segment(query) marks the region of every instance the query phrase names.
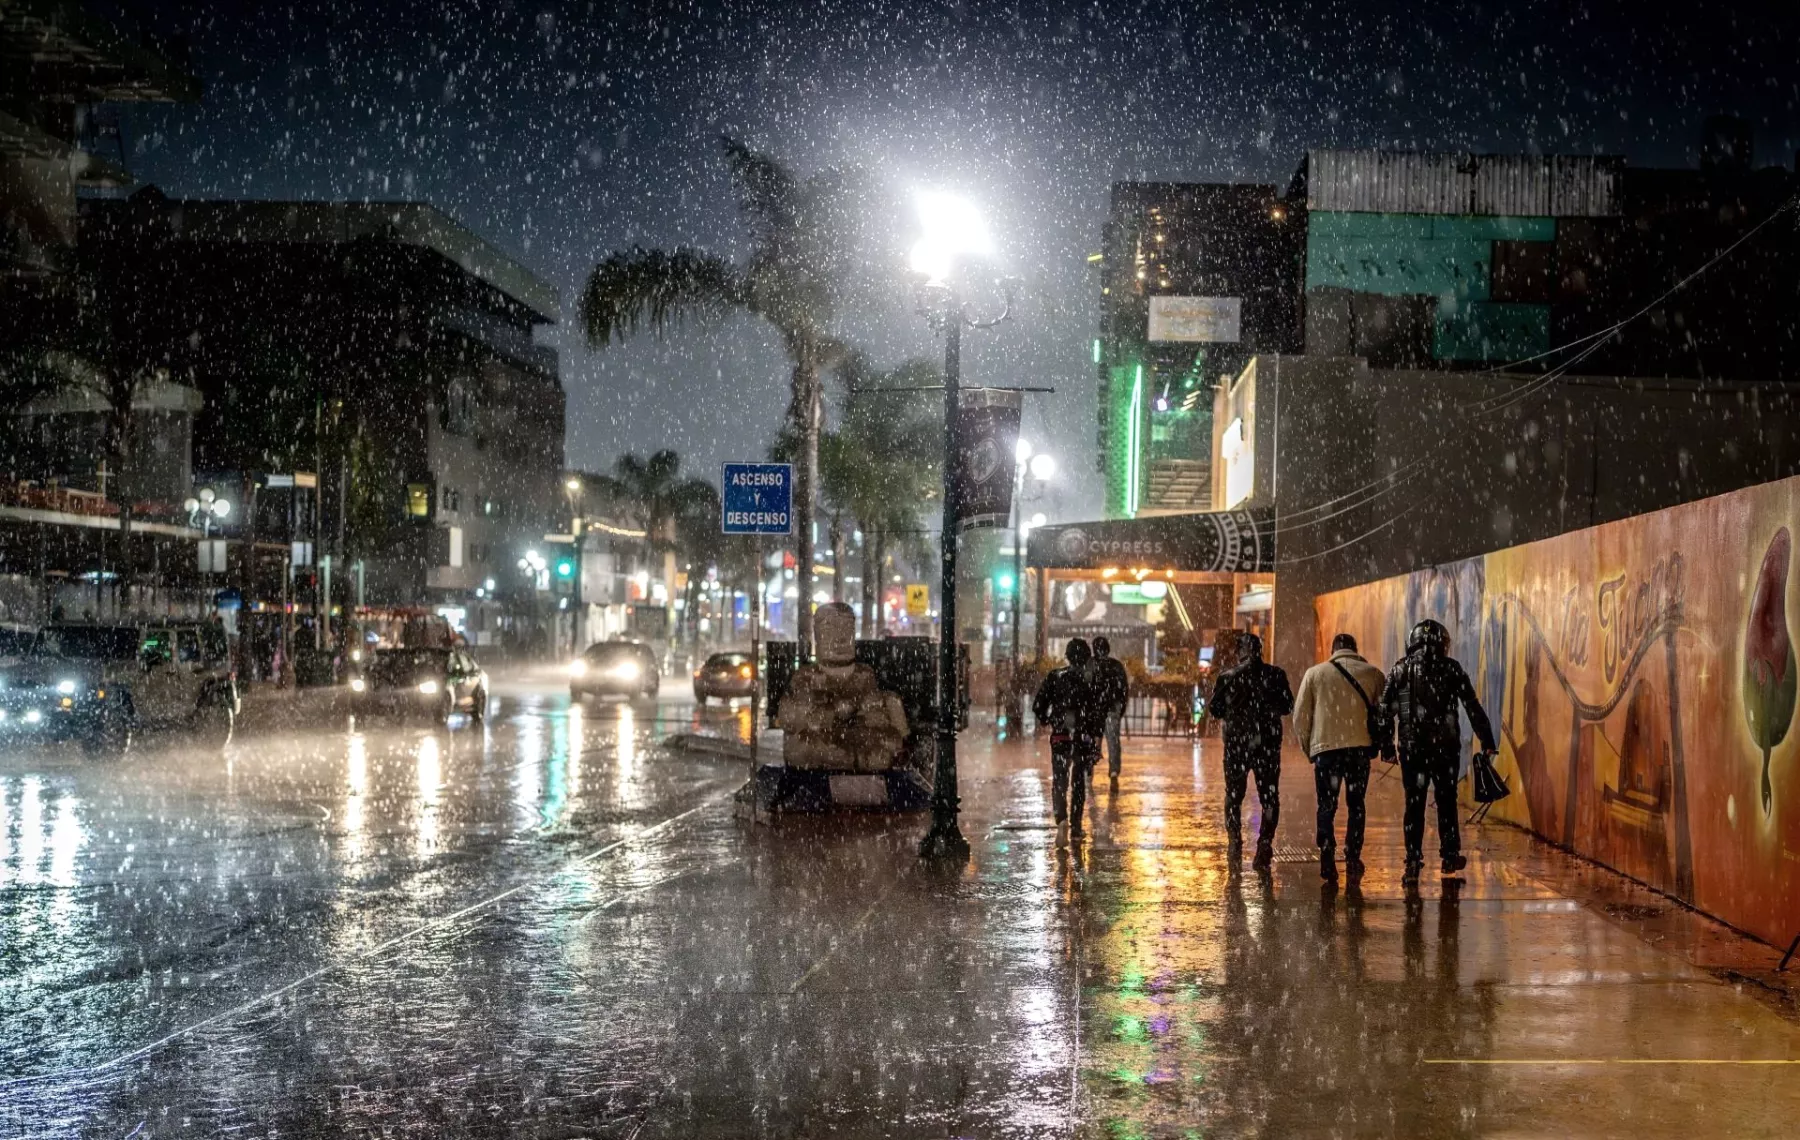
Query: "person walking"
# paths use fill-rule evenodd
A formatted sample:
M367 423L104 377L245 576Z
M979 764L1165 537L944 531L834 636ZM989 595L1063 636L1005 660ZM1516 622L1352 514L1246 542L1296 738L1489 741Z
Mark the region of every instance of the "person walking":
M1254 774L1262 815L1258 844L1253 864L1259 871L1268 868L1273 859L1273 842L1279 815L1279 780L1282 733L1281 718L1293 710L1293 697L1285 670L1264 662L1261 637L1246 635L1239 643L1239 663L1219 676L1212 698L1211 713L1223 722L1225 793L1225 822L1228 839L1228 861L1235 867L1242 858L1241 811L1249 775Z
M1380 747L1384 722L1380 704L1387 680L1383 672L1360 656L1354 636L1341 632L1333 638L1329 659L1310 668L1303 676L1295 701L1293 721L1297 738L1313 763L1317 798L1317 834L1321 878L1333 882L1338 876L1335 855L1335 819L1341 786L1346 804L1345 873L1350 883L1359 881L1365 869L1361 859L1366 823L1366 797L1371 761Z
M1109 639L1099 635L1093 640L1094 668L1099 690L1098 695L1104 711L1104 737L1110 780L1116 783L1121 773L1122 755L1121 729L1122 721L1129 699L1129 676L1123 663L1112 657Z
M1440 622L1425 618L1410 631L1406 654L1390 671L1381 702L1397 736L1405 799L1403 830L1406 848L1405 882L1416 882L1422 872L1426 798L1428 791L1435 800L1442 873L1451 877L1468 864L1461 852L1456 785L1460 772L1462 744L1458 714L1459 705L1466 714L1482 749L1491 754L1497 749L1492 727L1461 664L1449 655L1449 632Z
M1058 825L1068 819L1072 836L1083 835L1083 812L1092 768L1099 755L1098 739L1104 726L1104 713L1097 695L1090 647L1084 639L1071 639L1065 650L1066 664L1048 674L1033 701L1033 713L1039 723L1051 727L1053 817Z

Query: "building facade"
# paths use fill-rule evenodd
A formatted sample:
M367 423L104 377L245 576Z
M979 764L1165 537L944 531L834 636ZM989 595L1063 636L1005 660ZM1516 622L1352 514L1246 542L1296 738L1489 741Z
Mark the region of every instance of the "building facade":
M474 642L485 643L509 608L535 613L537 588L517 560L569 523L560 489L565 405L555 352L534 340L534 331L559 317L556 291L493 246L427 204L170 200L149 188L130 198L84 202L80 237L90 259L107 270L107 301L134 354L204 397L194 424L194 466L203 479L274 504L225 521L231 539L312 543L296 570L308 579L323 556L335 556L339 600L379 607L428 607L460 612ZM307 512L282 506L281 477L295 472L316 476L315 495ZM260 594L261 563L238 573Z
M1107 516L1113 518L1209 509L1211 496L1212 389L1222 376L1234 376L1256 352L1298 351L1301 334L1299 305L1305 224L1275 186L1160 183L1115 183L1100 256L1101 322L1092 350L1099 386L1099 469L1105 480Z

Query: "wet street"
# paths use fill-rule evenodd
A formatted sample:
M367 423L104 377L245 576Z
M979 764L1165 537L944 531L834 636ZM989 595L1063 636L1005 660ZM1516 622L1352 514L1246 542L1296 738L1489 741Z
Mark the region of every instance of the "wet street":
M1592 871L1498 826L1475 830L1466 884L1401 890L1398 787L1378 778L1372 792L1368 879L1357 893L1321 887L1312 850L1310 772L1293 758L1284 783L1281 860L1267 879L1225 866L1216 745L1134 746L1118 790L1096 796L1087 841L1070 846L1047 827L1047 767L1030 745L992 745L990 729L971 729L963 768L968 865L934 872L914 857L921 818L753 827L732 817L742 765L660 748L663 735L736 715L692 710L668 684L658 705L571 704L548 677L499 684L487 723L357 725L354 731L319 698L253 711L223 750L152 736L119 761L93 762L71 748L0 755L0 1136L851 1136L1791 1136L1800 1104L1800 1023L1697 961L1765 953L1644 893L1632 907L1595 903Z

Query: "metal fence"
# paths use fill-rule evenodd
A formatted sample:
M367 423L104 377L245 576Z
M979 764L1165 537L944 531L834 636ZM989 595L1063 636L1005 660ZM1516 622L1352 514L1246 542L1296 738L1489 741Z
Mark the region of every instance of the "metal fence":
M1121 724L1122 735L1140 737L1191 737L1199 735L1204 722L1201 717L1202 705L1198 686L1186 688L1179 693L1167 691L1154 694L1134 693L1129 699Z

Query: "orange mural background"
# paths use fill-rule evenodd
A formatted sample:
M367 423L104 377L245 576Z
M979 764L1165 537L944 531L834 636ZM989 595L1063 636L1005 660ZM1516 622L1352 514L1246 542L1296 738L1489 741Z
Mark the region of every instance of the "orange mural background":
M1354 633L1371 661L1391 666L1413 621L1430 616L1444 622L1501 739L1500 769L1514 789L1492 812L1784 948L1800 929L1800 730L1795 730L1796 662L1789 616L1799 611L1791 535L1800 528L1800 480L1792 478L1321 596L1315 600L1320 657L1336 632Z

